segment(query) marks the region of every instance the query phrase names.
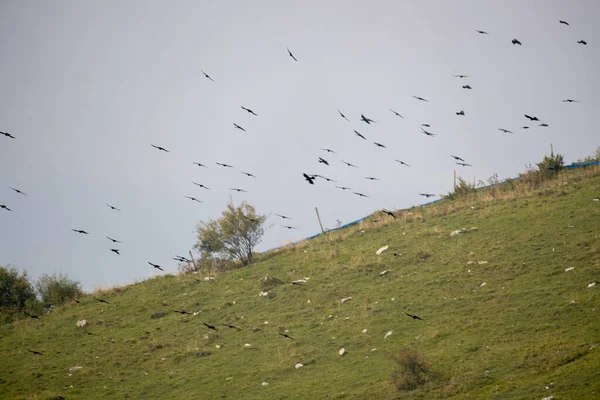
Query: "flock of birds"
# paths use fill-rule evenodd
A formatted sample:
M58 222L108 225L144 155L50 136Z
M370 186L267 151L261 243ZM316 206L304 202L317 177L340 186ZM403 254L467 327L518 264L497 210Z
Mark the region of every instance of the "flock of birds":
M304 180L313 186L318 178L329 182L337 183L337 181L319 174L303 173ZM429 137L434 137L438 135L432 132L430 123L422 123L419 132ZM529 123L537 123L541 128L550 126L535 116L524 114ZM339 185L334 186L339 189L345 191L347 190L360 197L369 197L369 196L350 187ZM472 167L461 156L449 155L461 167ZM367 125L373 124L377 122L361 113L359 121ZM366 135L353 128L354 135L361 140L368 141ZM253 109L241 105L242 110L255 117L259 116ZM352 169L359 169L357 165L340 158L341 163ZM159 145L151 144L153 148L160 152L171 153L168 149ZM331 161L322 157L318 157L318 163L329 167ZM11 186L10 189L20 196L28 196L24 192L17 188ZM90 235L89 231L82 229L72 229L73 232L83 235ZM8 132L0 132L1 135L8 139L16 139L16 136ZM185 257L177 255L172 258L179 262L191 262ZM232 165L220 162L216 162L217 167L233 169ZM193 181L193 184L204 190L212 190L204 184ZM161 265L148 261L149 265L157 270L164 271ZM428 104L430 100L413 94L414 99ZM337 151L327 148L320 149L330 155L337 155ZM339 116L351 124L351 120L338 108ZM258 179L254 174L244 171L238 171L249 178ZM112 237L105 236L114 245L124 243ZM209 168L206 164L195 161L191 163L200 168ZM233 128L245 132L245 127L233 122ZM373 141L374 146L383 149L388 148L385 144ZM104 204L112 211L119 212L122 210L110 204ZM183 196L191 201L202 203L196 196ZM210 330L218 330L215 325L204 322L203 324ZM288 55L295 62L299 62L289 48L287 48ZM410 169L409 164L402 160L395 159L394 161ZM13 211L7 204L0 204L0 209L7 211ZM402 114L390 108L390 112L399 118L404 119ZM292 218L282 214L274 214L283 220L292 220ZM521 41L514 37L512 44L518 46L523 46ZM497 129L504 133L514 134L511 130L501 127ZM422 320L419 316L405 312L408 317L418 320ZM579 101L570 98L561 100L565 103L575 103ZM184 310L174 310L174 312L184 315L193 314ZM115 247L108 250L120 256L120 249ZM25 315L33 319L40 319L37 315L25 312ZM278 332L282 337L293 340L294 338L283 332ZM366 175L365 180L376 181L380 178ZM228 188L232 191L239 192L248 192L242 188ZM102 303L111 304L106 300L96 297L92 299ZM470 76L460 74L452 76L462 80ZM221 324L228 328L239 330L242 328L227 324ZM201 70L206 79L215 82L209 74ZM473 89L468 83L461 86L465 91ZM420 195L429 198L437 195L429 193L419 193ZM458 110L456 116L466 116L465 110ZM28 351L36 355L44 355L39 351L28 349ZM396 217L393 212L383 209L383 213ZM478 34L489 35L487 31L475 30ZM291 229L298 229L290 225L280 225L284 228ZM568 22L560 19L559 24L569 26ZM254 222L261 222L249 216L243 216ZM578 44L587 45L586 40L578 40ZM523 125L521 129L529 129L530 125ZM79 299L73 298L75 302L80 303Z
M308 173L301 174L309 184L314 185L318 178L328 182L337 183L337 181L320 174ZM370 198L367 194L347 186L335 184L336 188L345 191L350 191L358 197ZM429 137L434 137L438 135L432 132L430 123L421 123L419 132ZM538 117L527 114L523 114L529 123L537 123L541 127L549 127L548 123L541 121ZM454 159L456 165L463 167L472 167L462 157L454 155L449 156ZM377 122L361 113L359 121L365 124L370 125ZM352 169L358 169L358 165L340 158L341 163ZM162 146L150 143L152 147L160 152L171 153L168 149ZM241 106L242 110L253 116L258 117L257 113L249 107ZM356 129L352 129L355 136L367 142L367 137ZM183 197L196 203L204 203L196 196L187 195ZM247 189L230 186L229 190L240 193L247 193ZM10 139L16 139L16 136L8 132L0 131L0 135ZM191 182L203 190L212 190L207 185L193 181ZM217 166L228 169L234 169L232 165L221 162L216 162ZM430 100L413 94L413 99L429 104ZM318 163L329 166L331 162L323 157L318 157ZM258 179L257 175L244 171L238 171L249 178ZM300 62L288 47L287 52L290 58L295 62ZM233 123L233 128L247 133L245 128L237 123ZM378 148L384 149L388 148L384 143L373 141L374 145ZM352 122L342 111L337 109L339 116L348 122ZM177 256L172 259L181 262L190 262L186 257ZM190 162L200 168L210 168L205 164L195 161ZM320 148L330 155L337 155L336 151L328 148ZM394 159L394 161L405 167L410 168L409 164L399 159ZM7 204L0 204L0 209L7 211L13 211ZM81 229L71 229L76 233L88 235L88 231ZM212 82L216 82L209 74L201 70L204 77ZM462 80L470 76L456 73L453 77ZM578 103L578 100L568 98L561 101L565 103ZM515 134L510 130L500 126L499 131L509 134ZM365 176L364 179L371 181L377 181L381 179L373 176ZM24 192L11 186L12 190L19 195L27 196ZM397 117L404 119L402 114L390 108L389 110ZM514 37L511 44L522 46L522 42ZM106 236L114 244L122 244L122 241ZM418 193L424 197L429 198L437 195L430 193ZM121 211L118 207L107 204L105 205L113 211ZM281 224L280 226L289 230L298 228L294 226ZM116 255L120 255L120 249L116 248L108 249ZM461 86L465 91L473 89L468 83ZM456 116L466 116L465 110L456 111ZM154 268L165 271L160 265L148 262ZM490 35L484 30L475 30L479 35ZM566 21L560 19L559 24L567 26L571 25ZM280 214L275 214L281 219L293 219ZM586 40L579 40L577 44L587 45ZM530 125L523 125L520 129L529 129ZM258 221L248 217L251 221L258 222Z

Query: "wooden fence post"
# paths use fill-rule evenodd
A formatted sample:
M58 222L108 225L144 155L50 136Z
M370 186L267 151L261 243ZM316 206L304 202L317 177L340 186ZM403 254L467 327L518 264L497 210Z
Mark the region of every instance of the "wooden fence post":
M197 266L191 251L189 251L190 258L192 262L192 263L194 266L194 270L197 271Z
M321 222L319 214L318 209L316 206L315 209L318 220L322 233L324 234L325 232Z

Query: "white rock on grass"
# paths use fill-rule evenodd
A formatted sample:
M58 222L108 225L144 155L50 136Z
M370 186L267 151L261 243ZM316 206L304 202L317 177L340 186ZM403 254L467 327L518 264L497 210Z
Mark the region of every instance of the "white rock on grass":
M79 321L76 324L77 327L84 327L88 326L88 321L84 319Z
M385 339L393 333L393 331L389 331L385 334L384 339Z
M298 369L304 366L302 363L297 363L295 366L296 369Z
M571 271L575 269L574 267L569 267L565 269L565 272L567 272Z
M389 270L385 270L381 272L380 271L379 275L382 276L388 273L389 272L391 271Z
M343 304L348 301L352 299L352 297L348 297L344 298L340 300L341 304Z
M368 332L368 328L367 330L366 328L362 330L362 333L365 334Z
M479 286L479 287L483 287L487 285L487 282L482 282Z
M259 295L261 297L267 297L269 296L269 292L267 291L263 292L260 292Z
M385 246L380 248L376 251L376 255L380 255L383 252L389 248L389 246Z
M270 384L267 382L262 382L262 386L267 386Z
M82 369L84 367L78 366L72 366L74 367L70 367L69 370L71 372Z
M252 347L252 345L248 343L247 343L243 346L248 347Z
M593 283L589 283L587 287L590 288L595 286L596 284L596 282L591 282Z
M213 277L204 277L203 279L204 281L208 281L215 280L215 278Z
M344 356L347 353L345 349L343 348L341 348L338 353L339 353L340 356Z

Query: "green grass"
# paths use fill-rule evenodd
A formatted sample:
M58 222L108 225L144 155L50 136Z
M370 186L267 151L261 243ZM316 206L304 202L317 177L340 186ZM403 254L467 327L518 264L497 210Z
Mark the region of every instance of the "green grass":
M390 399L394 397L420 399L493 399L498 398L537 399L554 394L554 399L600 399L600 375L588 376L600 372L600 346L589 348L600 339L600 203L591 199L600 196L600 174L597 170L566 172L557 180L516 195L489 191L400 212L398 219L376 215L378 219L261 257L257 264L216 276L214 281L197 283L198 275L164 276L98 294L113 305L96 303L89 295L82 298L83 305L68 304L39 320L22 320L0 328L0 397L10 399L98 399L105 398L156 399ZM395 354L404 347L417 350L431 366L430 382L413 392L397 391L392 381ZM290 281L310 276L308 284L266 286L260 281L264 275ZM182 316L172 311L183 307L190 312L202 310L197 316ZM452 230L477 227L477 231L450 237ZM76 328L76 321L86 318L90 324L88 328ZM374 252L386 244L391 247L378 257ZM285 339L276 332L285 330L296 340ZM403 312L419 315L424 321L411 320ZM218 332L208 330L201 322L217 325ZM241 331L225 328L222 322L241 327ZM39 350L44 356L28 354L27 349ZM258 296L267 289L273 296L268 298ZM150 318L159 311L168 313L160 318ZM343 357L337 354L342 347L349 352ZM352 300L341 305L340 299L351 296ZM295 363L310 363L297 370ZM70 373L70 366L84 367ZM597 287L586 287L596 280Z

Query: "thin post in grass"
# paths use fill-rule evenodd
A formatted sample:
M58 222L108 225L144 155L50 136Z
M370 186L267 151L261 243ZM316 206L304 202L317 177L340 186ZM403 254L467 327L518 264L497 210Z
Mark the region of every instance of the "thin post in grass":
M316 206L315 209L318 220L322 233L323 234L325 234L325 232L323 228L319 214L318 209Z
M454 169L454 177L453 190L456 191L456 169Z

